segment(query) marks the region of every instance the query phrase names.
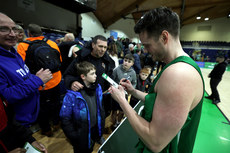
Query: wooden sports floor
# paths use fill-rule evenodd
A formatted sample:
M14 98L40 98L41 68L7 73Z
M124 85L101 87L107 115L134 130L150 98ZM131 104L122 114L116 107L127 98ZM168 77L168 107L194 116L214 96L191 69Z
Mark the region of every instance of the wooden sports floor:
M33 135L36 139L44 144L47 148L49 153L73 153L72 147L66 138L62 130L60 129L56 132L55 132L53 137L47 137L43 135L41 135L39 131L33 134ZM221 82L220 83L218 87L219 95L220 93L221 103L217 104L217 108L220 109L221 118L223 116L225 117L229 125L230 115L230 71L226 71ZM212 69L202 69L203 76L205 81L206 91L208 94L212 94L211 93L209 82L211 80L207 77L211 70ZM97 153L98 148L99 150L100 145L96 143L94 147L94 149L93 153ZM106 127L110 126L111 124L109 117L106 120ZM104 138L108 138L109 134L104 134ZM205 132L201 131L200 134L204 134L207 132L207 128ZM209 136L205 136L207 140L204 141L209 141ZM212 104L208 104L212 107L216 107L216 106ZM228 136L230 132L230 125L227 127L229 130ZM220 137L217 132L216 137ZM201 112L206 112L210 110L208 110L204 111ZM107 132L111 134L111 131ZM230 146L229 148L229 153L230 151ZM217 109L218 113L220 112ZM207 151L203 152L202 153L207 153L205 152ZM215 144L215 139L214 142ZM200 151L198 152L201 153Z

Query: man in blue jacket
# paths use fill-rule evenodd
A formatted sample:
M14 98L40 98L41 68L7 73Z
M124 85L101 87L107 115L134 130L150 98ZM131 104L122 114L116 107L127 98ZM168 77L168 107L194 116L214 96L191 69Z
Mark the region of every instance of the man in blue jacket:
M52 78L52 73L48 69L44 70L42 69L37 72L36 75L31 74L28 68L25 64L21 57L14 48L17 42L17 38L18 30L15 25L14 21L4 14L0 12L0 61L1 59L0 66L0 93L8 102L12 107L15 114L15 120L21 124L25 126L30 126L30 124L36 121L39 110L39 93L38 88L47 82Z

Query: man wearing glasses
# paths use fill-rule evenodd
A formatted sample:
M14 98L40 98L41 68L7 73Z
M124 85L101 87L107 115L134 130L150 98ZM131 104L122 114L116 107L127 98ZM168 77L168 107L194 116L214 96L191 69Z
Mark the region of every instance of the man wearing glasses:
M23 126L28 126L36 120L38 115L39 107L39 94L38 87L49 81L52 77L52 73L48 69L44 70L42 69L37 72L36 75L31 74L28 68L25 64L21 57L13 47L17 42L17 38L18 30L15 25L14 21L4 14L0 13L0 75L0 104L1 108L0 115L0 153L9 152L26 152L26 150L22 148L26 141L30 143L39 150L47 153L46 147L40 143L35 140L32 136L32 132L28 128ZM4 113L7 114L7 118L3 120Z
M0 66L0 95L4 97L8 102L12 109L15 114L15 119L21 124L28 127L34 122L36 121L39 110L39 93L38 88L48 81L52 78L52 73L48 69L44 70L42 69L37 72L36 75L31 74L28 68L25 64L21 57L13 47L17 42L17 38L18 30L13 20L4 14L0 12L0 61L1 59Z

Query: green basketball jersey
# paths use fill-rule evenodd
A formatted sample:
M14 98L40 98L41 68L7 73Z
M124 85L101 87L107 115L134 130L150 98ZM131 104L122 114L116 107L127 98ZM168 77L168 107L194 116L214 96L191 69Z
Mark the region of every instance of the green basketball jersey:
M200 119L204 94L201 100L198 104L193 110L189 112L187 119L185 123L180 131L173 139L160 153L192 153L195 140L199 123ZM153 108L154 106L157 93L154 92L154 88L163 71L169 66L178 62L184 62L189 64L193 66L199 73L202 79L203 83L203 89L204 87L204 81L200 69L196 63L190 57L184 56L180 56L165 66L155 79L152 86L151 87L149 93L145 98L144 111L143 109L142 117L146 119L149 123L151 121L152 117ZM152 153L144 144L140 139L137 145L137 152L140 153ZM205 90L204 88L203 92L203 94Z

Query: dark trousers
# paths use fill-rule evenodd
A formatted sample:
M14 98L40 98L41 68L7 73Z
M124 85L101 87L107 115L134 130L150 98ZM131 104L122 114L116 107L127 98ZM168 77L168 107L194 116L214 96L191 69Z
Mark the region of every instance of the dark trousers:
M76 146L73 146L74 153L92 153L93 151L93 147L89 149L79 150L80 149Z
M74 153L92 153L93 151L93 147L94 149L95 142L100 140L100 137L98 135L98 130L97 126L95 126L91 128L91 144L90 148L82 148L82 146L80 147L76 146L78 145L73 145L73 147Z
M38 122L42 131L45 132L47 132L51 130L50 123L51 120L53 124L54 125L58 125L60 120L59 118L60 106L61 108L60 101L60 85L57 85L57 86L51 89L47 90L40 91L40 109L38 118Z
M105 118L109 116L111 112L112 106L112 98L110 94L103 94L103 98L102 102L104 107L105 113Z
M212 99L216 100L220 100L219 94L217 88L218 84L220 83L221 79L219 79L211 78L210 83L210 85L212 93L210 96Z

